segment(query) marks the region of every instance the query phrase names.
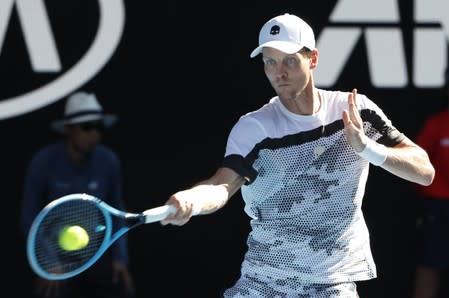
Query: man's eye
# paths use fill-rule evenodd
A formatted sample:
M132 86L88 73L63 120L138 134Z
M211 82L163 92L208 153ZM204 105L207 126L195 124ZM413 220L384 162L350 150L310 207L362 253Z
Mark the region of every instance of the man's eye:
M292 57L288 57L290 58L287 58L287 63L290 65L296 64L296 60L297 62L296 58Z

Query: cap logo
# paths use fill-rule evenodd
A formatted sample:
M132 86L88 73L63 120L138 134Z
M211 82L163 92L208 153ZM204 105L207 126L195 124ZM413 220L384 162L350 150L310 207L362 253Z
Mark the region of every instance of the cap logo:
M275 25L271 27L270 32L271 35L276 35L280 33L280 27L277 25Z

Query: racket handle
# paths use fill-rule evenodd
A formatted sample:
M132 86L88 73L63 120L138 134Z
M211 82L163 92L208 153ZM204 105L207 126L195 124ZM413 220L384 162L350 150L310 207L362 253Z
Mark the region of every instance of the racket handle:
M147 210L142 213L145 215L145 223L149 223L159 221L164 219L171 214L172 214L176 213L177 209L172 205L165 205Z

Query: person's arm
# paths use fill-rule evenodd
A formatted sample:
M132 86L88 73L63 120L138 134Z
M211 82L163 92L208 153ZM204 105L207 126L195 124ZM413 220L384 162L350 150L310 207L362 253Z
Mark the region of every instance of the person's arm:
M189 221L194 211L199 212L199 214L210 214L222 208L227 202L240 188L246 181L244 178L231 169L222 167L217 170L213 176L208 179L198 183L190 189L179 191L171 196L166 203L174 205L177 209L176 214L169 216L160 223L164 225L168 224L179 225L183 225Z
M29 230L34 219L47 202L46 199L46 192L47 178L46 174L47 164L47 156L41 152L35 154L31 160L27 168L24 179L22 198L22 203L19 216L20 220L19 225L22 236L26 239Z
M432 183L435 173L434 167L431 163L427 154L422 148L413 143L410 139L406 138L399 144L394 147L387 149L387 157L385 161L381 166L381 167L397 176L412 182L427 186Z
M342 115L344 124L345 134L349 144L353 147L356 152L363 157L367 158L370 162L381 167L395 175L409 181L424 185L429 185L432 183L435 173L434 167L431 163L426 151L410 140L407 137L394 147L386 147L368 138L363 131L363 124L355 101L357 93L355 88L348 97L348 109L343 111Z
M134 297L135 291L135 287L133 278L129 268L128 237L126 234L117 239L111 248L113 261L112 262L112 281L115 283L122 283L126 292L130 297ZM109 188L107 190L107 196L110 201L109 203L116 208L120 210L127 210L124 199L123 182L121 171L121 162L119 156L114 152L112 150L110 156L109 154L110 167L108 172L110 176Z
M119 210L127 210L124 200L123 183L121 168L121 162L119 156L112 150L108 148L102 151L104 155L103 157L106 161L103 167L108 170L103 175L108 175L108 182L105 187L104 192L106 194L104 199L106 199L108 203ZM112 245L111 250L112 256L115 263L119 263L127 266L129 261L128 250L128 237L126 234L121 237ZM121 225L125 223L124 219L114 219L122 221Z

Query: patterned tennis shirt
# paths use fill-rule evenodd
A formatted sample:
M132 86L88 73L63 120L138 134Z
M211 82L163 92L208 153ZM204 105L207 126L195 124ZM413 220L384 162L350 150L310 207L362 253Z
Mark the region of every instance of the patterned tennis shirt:
M273 98L261 108L242 116L233 127L228 139L223 165L232 169L248 180L241 190L245 204L245 211L251 220L251 231L247 240L247 251L242 264L240 280L225 293L230 295L252 288L271 297L277 297L276 293L294 293L303 284L335 284L376 278L376 269L371 252L369 234L361 209L369 168L369 162L357 155L345 138L342 111L348 108L348 92L332 91L318 89L321 100L320 110L316 114L304 116L292 113L285 108L278 97ZM357 103L363 122L365 133L368 137L391 148L405 138L394 126L378 106L365 95L357 94Z

